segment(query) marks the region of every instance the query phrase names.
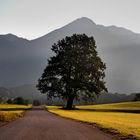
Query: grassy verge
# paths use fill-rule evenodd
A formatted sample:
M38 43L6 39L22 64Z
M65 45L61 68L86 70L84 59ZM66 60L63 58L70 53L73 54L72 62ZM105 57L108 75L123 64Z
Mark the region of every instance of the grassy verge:
M80 121L85 122L89 124L91 124L97 127L106 132L108 132L117 135L122 139L133 140L135 139L140 140L140 116L139 112L140 108L140 102L126 102L128 103L110 104L101 105L81 106L77 106L75 110L65 110L61 109L61 107L52 106L48 106L47 109L48 111L64 117ZM135 112L135 109L137 113L131 113L134 112ZM111 110L115 110L116 111L111 111ZM124 112L122 111L119 110L124 110ZM126 109L127 110L127 114L126 111ZM132 112L130 113L128 113L128 112Z
M23 116L25 111L0 111L0 120L1 124L6 123L4 122L9 122L19 118Z
M21 117L24 115L25 111L26 110L30 109L32 106L31 105L25 106L27 105L17 105L13 104L15 105L11 104L0 104L0 126L8 122L12 121Z
M78 109L85 111L89 111L104 112L119 112L134 113L140 113L140 102L124 102L120 103L114 103L110 104L96 105L91 105L81 106L77 106L77 110Z

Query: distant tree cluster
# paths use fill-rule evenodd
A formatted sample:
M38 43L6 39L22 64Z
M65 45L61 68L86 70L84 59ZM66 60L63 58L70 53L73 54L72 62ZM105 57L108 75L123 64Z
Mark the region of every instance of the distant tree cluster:
M140 101L140 93L137 93L135 96L134 102L135 101Z
M8 105L9 104L13 104L24 105L28 105L29 104L29 100L27 100L21 97L15 97L17 98L12 98L7 100Z
M0 103L4 102L3 101L3 98L1 96L0 98Z

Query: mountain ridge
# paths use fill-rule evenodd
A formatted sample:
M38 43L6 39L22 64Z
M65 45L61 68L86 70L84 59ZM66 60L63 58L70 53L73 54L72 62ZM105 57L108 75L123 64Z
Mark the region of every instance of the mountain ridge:
M110 30L110 28L114 29L118 29L118 31L121 30L123 30L127 32L127 33L130 32L128 33L133 33L139 35L140 35L140 33L137 33L131 30L132 29L127 29L127 28L115 25L110 25L106 26L101 24L98 24L93 21L89 18L85 17L80 17L82 18L77 18L76 20L72 21L69 23L63 26L52 31L47 33L47 34L42 35L39 37L32 39L31 40L23 37L19 37L19 36L12 33L2 34L0 34L0 38L2 36L10 36L8 35L14 36L20 39L23 39L29 41L33 41L37 39L41 38L51 33L60 29L73 23L79 21L77 22L81 21L79 22L86 21L87 22L88 21L92 23L94 25L103 26L101 27L109 28Z
M37 83L37 80L41 75L43 71L47 64L47 59L55 54L51 51L51 46L59 40L66 36L70 36L75 33L79 34L84 33L88 35L94 37L97 45L97 49L100 56L107 65L106 76L107 86L111 92L136 92L140 90L139 85L140 81L140 77L138 73L140 69L139 55L140 49L140 34L134 33L131 31L121 27L109 26L105 26L97 24L88 18L83 17L76 20L62 27L51 32L36 39L31 40L27 40L23 38L18 38L17 41L6 41L4 42L1 38L2 35L0 35L0 75L1 79L0 82L0 86L16 86L20 85L27 84ZM9 35L12 36L12 34Z

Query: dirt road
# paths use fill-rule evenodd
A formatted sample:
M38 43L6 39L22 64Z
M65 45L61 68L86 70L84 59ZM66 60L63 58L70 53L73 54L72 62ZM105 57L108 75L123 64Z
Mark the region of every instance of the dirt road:
M79 122L71 121L73 120L68 120L52 114L39 108L34 108L33 110L27 111L24 117L10 123L4 126L0 127L0 140L115 140L115 138L91 126Z

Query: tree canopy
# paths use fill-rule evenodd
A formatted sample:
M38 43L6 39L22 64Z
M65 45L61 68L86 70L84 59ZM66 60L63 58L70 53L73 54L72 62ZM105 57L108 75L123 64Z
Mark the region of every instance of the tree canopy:
M69 37L65 37L64 39L60 40L52 46L52 51L53 51L55 55L48 60L48 64L38 82L37 88L42 92L40 93L46 93L48 97L58 97L63 98L67 100L67 104L66 108L68 109L72 109L73 101L74 99L78 99L81 93L85 92L84 93L88 98L92 98L94 94L99 94L103 91L107 91L104 80L105 74L104 70L106 69L105 63L103 63L96 50L96 46L95 41L93 37L88 37L87 35L83 34L75 34Z

